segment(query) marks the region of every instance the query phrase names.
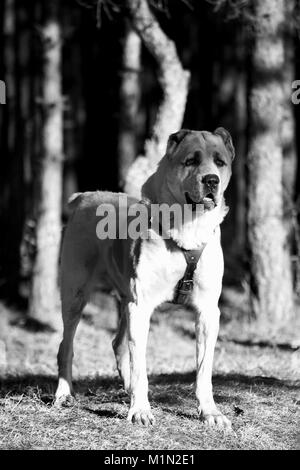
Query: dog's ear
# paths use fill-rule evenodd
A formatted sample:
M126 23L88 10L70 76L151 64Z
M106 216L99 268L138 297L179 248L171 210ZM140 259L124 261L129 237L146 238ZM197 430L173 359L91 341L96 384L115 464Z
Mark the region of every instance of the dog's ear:
M176 148L179 144L179 143L183 141L183 140L186 136L187 135L191 133L191 131L186 129L181 129L181 130L177 132L170 135L168 140L166 154L170 158Z
M234 159L235 155L235 151L230 133L224 128L222 127L218 127L214 132L215 135L219 135L222 139L228 151L231 156L232 160Z

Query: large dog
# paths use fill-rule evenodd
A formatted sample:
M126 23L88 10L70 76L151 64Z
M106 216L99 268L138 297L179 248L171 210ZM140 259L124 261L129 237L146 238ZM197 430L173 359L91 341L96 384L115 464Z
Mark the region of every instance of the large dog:
M154 422L148 399L148 383L146 369L146 346L151 314L158 305L175 298L179 282L186 274L188 287L183 293L184 302L196 312L196 357L197 361L196 394L200 418L208 424L229 427L231 423L217 408L214 402L211 381L214 350L219 328L219 313L218 302L222 287L223 257L220 241L220 225L227 212L223 196L231 176L231 165L235 154L230 134L222 127L213 132L182 130L170 136L165 157L161 160L155 173L147 180L141 191L148 207L155 204L187 206L191 216L188 220L178 224L172 223L167 231L169 239L161 236L161 232L148 227L148 237L105 239L99 239L96 234L98 220L97 213L98 208L110 204L120 213L120 195L106 192L76 193L70 202L72 213L64 235L61 258L61 289L64 332L58 355L59 381L55 399L58 404L70 399L72 392L72 373L73 339L83 309L93 288L102 278L119 293L120 326L113 344L118 369L131 398L128 420L146 425ZM139 202L131 197L128 202L131 207Z

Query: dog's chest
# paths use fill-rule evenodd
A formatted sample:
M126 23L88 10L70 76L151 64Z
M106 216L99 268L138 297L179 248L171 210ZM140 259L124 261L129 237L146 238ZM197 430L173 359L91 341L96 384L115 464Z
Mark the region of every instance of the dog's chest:
M139 264L137 267L137 275L143 290L146 294L148 296L159 299L158 301L173 300L175 288L178 282L184 275L187 264L184 255L180 250L172 251L168 250L164 245L158 245L154 246L146 243L142 248Z
M161 240L155 241L147 240L142 243L139 261L136 272L138 283L143 293L143 296L156 304L166 301L173 301L178 283L184 276L187 266L186 257L181 249L170 249L165 241ZM207 291L219 289L223 273L223 260L219 237L217 233L212 240L205 247L202 253L195 269L191 277L193 280L191 289L185 298L188 304L191 298L195 298L196 290L201 295Z

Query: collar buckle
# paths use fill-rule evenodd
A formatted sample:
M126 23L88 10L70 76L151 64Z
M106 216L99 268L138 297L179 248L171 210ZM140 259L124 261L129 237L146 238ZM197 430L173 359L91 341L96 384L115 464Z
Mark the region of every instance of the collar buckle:
M186 300L191 292L193 291L194 283L193 276L197 266L199 260L206 245L204 244L200 249L196 250L189 250L181 249L185 257L187 265L183 278L178 282L175 289L175 293L173 303L180 304L186 304Z

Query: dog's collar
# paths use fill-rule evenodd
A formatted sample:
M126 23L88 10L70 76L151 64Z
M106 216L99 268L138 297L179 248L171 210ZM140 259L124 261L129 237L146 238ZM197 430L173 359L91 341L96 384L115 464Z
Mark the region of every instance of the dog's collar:
M179 280L177 284L175 289L175 293L173 303L180 304L185 304L185 299L186 301L188 295L192 292L194 283L193 278L194 273L197 267L198 262L202 254L206 244L203 244L200 249L191 250L187 250L182 248L180 248L185 258L187 264L185 272L183 278Z

